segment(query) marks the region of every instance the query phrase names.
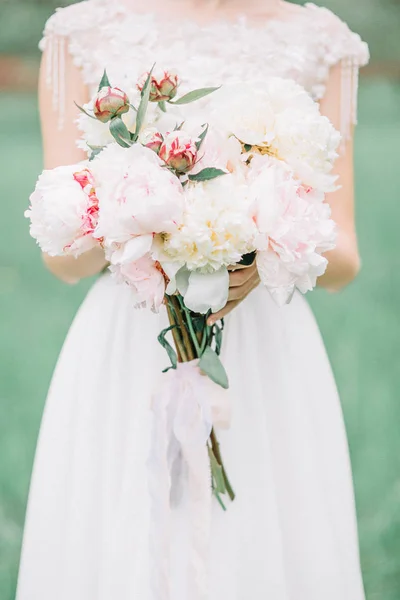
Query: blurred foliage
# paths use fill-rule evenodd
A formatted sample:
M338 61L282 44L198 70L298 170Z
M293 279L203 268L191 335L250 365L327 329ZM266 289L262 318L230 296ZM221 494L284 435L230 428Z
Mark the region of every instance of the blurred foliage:
M398 33L400 29L400 0L325 0L319 2L334 11L342 18L370 44L372 55L375 60L400 60L400 46L398 42ZM0 0L0 53L19 54L38 54L37 45L46 20L57 6L65 6L74 2L66 0ZM304 4L299 0L293 0L299 4Z

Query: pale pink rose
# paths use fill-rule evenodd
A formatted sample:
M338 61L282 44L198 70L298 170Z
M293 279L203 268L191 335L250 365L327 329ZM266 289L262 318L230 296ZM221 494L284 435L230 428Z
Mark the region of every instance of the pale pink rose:
M159 151L159 157L172 169L179 173L186 173L192 169L196 162L198 154L196 144L197 139L192 137L184 131L173 131L165 135L163 143Z
M35 238L42 250L52 256L71 255L77 256L99 244L94 232L98 221L98 202L92 172L87 168L82 168L82 164L62 166L53 169L43 171L38 180L34 191L30 197L30 206L24 215L31 220L30 229L31 236Z
M173 72L165 70L158 73L153 72L151 80L150 101L153 102L159 102L168 101L174 98L176 95L179 84L178 76ZM148 72L142 75L137 85L138 89L142 91L149 74Z
M129 286L133 293L133 299L134 303L137 308L146 307L150 308L157 313L163 301L165 290L165 279L161 268L158 263L151 259L150 255L145 255L137 261L121 265L112 265L110 269L117 280L125 283Z
M130 108L129 98L125 92L119 88L115 87L105 86L100 89L94 99L93 111L96 118L101 122L106 123L114 117L128 112Z

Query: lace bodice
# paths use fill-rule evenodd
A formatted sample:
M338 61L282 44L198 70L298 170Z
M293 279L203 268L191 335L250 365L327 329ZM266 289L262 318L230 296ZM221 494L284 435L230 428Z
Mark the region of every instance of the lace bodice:
M254 25L241 16L235 22L219 21L204 25L176 17L169 18L149 13L138 13L132 8L112 0L87 0L59 10L48 20L40 46L43 50L48 44L48 79L53 87L54 99L62 114L63 76L64 52L67 47L76 65L81 67L84 81L93 91L106 67L113 85L125 86L127 80L134 81L155 62L160 66L175 69L183 80L183 87L190 88L242 81L250 83L272 75L292 78L305 87L316 100L323 98L330 68L341 61L343 68L342 103L343 107L342 130L346 134L351 122L355 120L355 92L359 67L367 63L369 56L367 45L329 10L310 3L288 20L271 20Z

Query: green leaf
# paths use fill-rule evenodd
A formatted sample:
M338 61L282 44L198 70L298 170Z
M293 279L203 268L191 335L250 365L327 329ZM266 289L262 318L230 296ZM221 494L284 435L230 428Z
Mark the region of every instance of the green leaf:
M228 389L229 385L228 378L224 367L220 359L215 351L211 347L207 346L204 351L201 357L199 364L199 368L213 381L225 389Z
M165 101L162 101L158 102L158 105L161 111L165 113L167 112L166 104Z
M170 368L177 369L177 355L175 349L171 345L166 338L166 334L170 331L176 327L176 325L173 325L163 330L162 330L158 336L158 341L163 347L166 351L168 355L171 362L171 367L165 370L164 372Z
M142 90L140 103L137 111L135 132L134 135L134 141L137 141L141 129L144 121L148 106L151 88L152 73L154 68L154 64L148 75L145 83Z
M244 144L244 148L245 152L249 152L251 150L252 146L248 144Z
M99 91L104 87L111 87L111 85L107 75L106 71L105 69L103 75L99 84L98 91Z
M223 170L212 167L207 167L196 174L188 176L189 180L198 182L203 181L211 180L216 178L228 174Z
M111 119L109 126L111 134L119 145L125 148L129 148L132 144L131 139L131 134L122 120L120 116L118 116Z
M74 101L75 106L83 113L87 116L95 120L97 120L97 118L95 116L91 114L82 107L79 105Z
M243 255L241 260L238 264L242 266L250 266L253 264L256 257L256 253L255 252L251 252L251 253Z
M198 100L214 92L220 88L220 86L217 87L201 88L192 91L183 96L177 100L169 103L176 105L182 105L190 103Z
M202 132L199 136L199 138L195 145L196 145L197 151L199 151L208 132L209 126L210 125L206 124L202 126L204 127L204 128Z

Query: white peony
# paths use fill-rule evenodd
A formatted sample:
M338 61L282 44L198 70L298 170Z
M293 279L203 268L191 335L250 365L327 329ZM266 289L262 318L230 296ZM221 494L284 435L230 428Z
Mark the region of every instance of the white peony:
M327 118L319 114L305 114L297 109L289 109L277 115L275 127L275 135L273 146L279 157L284 159L292 168L298 177L304 184L325 192L335 190L336 176L331 173L334 162L338 156L337 151L340 141L340 135Z
M126 150L115 143L103 150L90 164L98 183L97 191L100 214L96 235L104 239L104 244L110 255L113 262L128 262L138 259L150 250L154 233L173 232L182 221L183 201L183 193L182 186L177 177L164 167L162 162L153 151L138 144Z
M319 107L302 87L290 79L271 78L250 86L240 84L224 87L213 95L210 102L212 118L212 123L224 130L226 136L233 135L245 144L268 148L270 153L289 164L303 183L321 191L334 191L336 177L331 174L340 141L340 136L328 119L320 114Z
M215 128L209 128L199 151L197 160L195 165L190 174L195 174L206 168L215 168L233 172L239 167L243 166L241 159L241 143L233 136L228 137ZM204 128L198 127L192 127L191 131L197 131L197 136Z
M99 242L92 236L97 223L98 212L97 201L93 185L92 176L84 163L62 166L43 171L39 177L34 191L30 197L30 207L25 213L26 217L30 219L30 234L37 242L43 251L52 256L57 256L69 254L76 256L94 247Z
M293 175L289 167L280 161L267 156L257 156L252 160L249 172L249 194L253 203L253 217L259 232L257 240L257 265L261 279L279 304L289 301L296 287L304 294L315 287L317 278L325 272L327 261L323 254L335 246L335 224L330 218L330 207L324 201L324 195L310 188L305 188Z
M213 126L224 131L226 135L233 135L245 144L254 145L269 145L274 137L275 115L270 102L267 89L265 85L251 87L240 84L232 84L221 88L213 94L209 105L210 115L210 121Z
M244 181L232 174L227 174L210 181L194 183L189 183L184 191L185 205L182 223L175 231L165 237L163 247L163 255L166 262L175 262L186 265L188 270L201 270L205 272L211 272L238 262L243 255L253 250L254 238L256 231L254 223L250 215L250 206L247 196L247 187Z

